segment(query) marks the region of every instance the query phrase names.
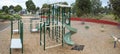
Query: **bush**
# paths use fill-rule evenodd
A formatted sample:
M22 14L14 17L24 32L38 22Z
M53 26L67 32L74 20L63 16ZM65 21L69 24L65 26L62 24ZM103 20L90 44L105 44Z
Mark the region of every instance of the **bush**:
M86 29L89 29L89 26L85 26Z
M17 20L21 19L20 15L16 14L12 15L3 13L0 13L0 19L9 20Z

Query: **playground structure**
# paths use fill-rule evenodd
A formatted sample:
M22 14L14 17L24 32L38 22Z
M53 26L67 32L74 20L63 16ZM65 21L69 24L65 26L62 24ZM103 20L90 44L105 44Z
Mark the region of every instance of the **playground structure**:
M18 24L18 28L16 29L17 28L13 29L12 30L13 34L18 33L19 33L19 25L20 27L19 22L20 21L16 21L15 24L17 22ZM12 20L12 23L11 24L14 22ZM13 27L14 25L14 24L12 25Z
M114 39L114 48L116 48L117 42L120 42L120 38L117 38L116 35L115 35L110 36Z
M50 48L51 48L62 45L63 47L64 43L65 43L69 45L74 45L74 43L71 39L71 35L77 32L77 30L71 27L70 24L71 23L70 18L71 12L69 11L71 11L71 7L70 6L57 4L56 3L54 4L49 4L49 8L42 8L45 9L49 10L48 11L47 13L43 13L48 15L45 15L46 18L41 18L39 25L40 29L39 28L40 32L40 45L43 45L44 46L44 50ZM52 37L51 38L53 41L55 39L57 43L58 43L60 44L56 44L51 46L46 46L46 36ZM70 29L70 32L66 33L65 32L65 26L69 31ZM66 14L66 8L70 10L68 11ZM48 35L46 35L46 33L48 30ZM45 16L43 15L41 15L41 17Z
M32 24L33 20L39 20L39 18L31 18L30 21L30 32L39 32L39 23L36 23L35 27L36 26L34 30L33 27L33 22Z
M26 25L30 24L30 31L31 33L35 32L39 32L40 34L39 33L40 39L40 45L44 47L43 48L44 50L55 47L62 45L63 47L65 43L72 46L72 45L76 44L71 40L71 35L77 32L77 31L76 29L71 27L70 24L71 24L70 17L71 13L70 10L71 12L71 7L70 7L66 5L50 4L49 9L48 7L49 12L47 12L45 16L48 17L46 18L42 18L43 15L42 14L40 18L30 18L30 23L29 23ZM12 49L22 49L22 54L23 52L23 24L25 24L25 23L21 21L23 20L18 20L18 29L13 30L13 21L11 21L11 43L10 50L10 54L12 53ZM12 38L13 34L14 33L18 33L20 36L20 38L18 39L15 38L15 39ZM47 43L50 43L48 42L46 43L46 42L49 37L49 41L56 42L54 45L47 45ZM39 22L37 23L36 21L35 30L33 27L33 20L38 20ZM71 31L68 31L70 32L65 33L66 28ZM69 10L68 12L65 12L66 8L70 9Z
M19 32L19 36L21 37L17 38L13 38L13 34L14 36L13 31L14 33L13 26L13 21L11 19L11 41L10 50L10 54L12 54L12 49L22 49L22 54L23 52L23 24L21 20L18 20L18 30L17 31Z

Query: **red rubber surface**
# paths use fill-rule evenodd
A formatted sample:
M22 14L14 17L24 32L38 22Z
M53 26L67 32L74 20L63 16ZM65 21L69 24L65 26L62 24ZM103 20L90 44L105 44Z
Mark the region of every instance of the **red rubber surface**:
M92 19L80 18L73 18L72 16L71 20L76 21L80 21L91 22L104 24L114 25L118 26L119 24L116 22L109 21L103 20Z
M102 20L93 19L83 18L76 18L72 17L71 20L74 21L79 21L92 22L97 23L106 24L118 26L119 24L120 23L110 21ZM48 18L45 16L41 16L41 18Z

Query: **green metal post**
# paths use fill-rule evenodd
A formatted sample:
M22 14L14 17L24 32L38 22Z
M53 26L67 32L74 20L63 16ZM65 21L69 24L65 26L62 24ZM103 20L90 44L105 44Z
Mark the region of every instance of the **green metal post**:
M64 43L63 39L64 31L63 22L64 24L63 16L64 18L64 6L62 9L62 47L63 46L64 46L63 42Z
M40 45L42 45L41 40L42 42L42 31L41 22L40 25Z
M71 19L70 21L71 15L71 6L69 9L69 25L71 25Z
M45 36L46 31L45 26L45 21L44 24L44 49L45 51L46 43L46 34Z
M18 30L20 30L19 26L20 24L19 23L19 19L18 22ZM19 33L19 32L18 31L18 33Z
M64 21L63 23L64 25L66 21L66 17L65 17L67 14L65 16L66 10L65 6L63 9L63 14L64 12L63 17L64 18L63 21ZM63 27L63 36L65 33L65 27Z
M13 30L13 21L11 19L11 38L12 40Z
M50 25L50 4L49 7L49 16L48 14L49 22L49 27ZM49 30L49 38L50 36L50 28Z
M32 19L30 19L30 32L32 32Z
M56 42L58 42L59 33L61 32L58 32L58 28L59 30L58 25L56 31L57 31L56 35L57 33L56 38ZM59 14L59 10L58 7L56 11L57 13L57 26L58 24L59 15L58 17Z
M11 38L12 40L13 30L13 21L11 19ZM12 52L11 47L11 45L10 48L10 54L12 53L11 50ZM11 40L10 39L10 41L11 41Z
M21 22L20 28L21 26L20 31L21 29L20 33L21 32L20 36L21 36L22 48L22 54L23 54L23 23Z
M59 20L58 20L60 23L60 6L58 10L59 14L58 12ZM60 28L59 26L59 35L58 35L60 39L60 31L61 33Z
M53 3L52 11L53 15L52 13L52 25L54 25L54 5ZM54 27L52 27L52 39L54 39Z

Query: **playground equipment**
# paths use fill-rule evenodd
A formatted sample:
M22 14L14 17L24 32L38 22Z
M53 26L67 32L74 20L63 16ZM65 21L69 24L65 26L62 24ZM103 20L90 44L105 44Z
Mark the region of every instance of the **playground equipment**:
M39 24L36 24L35 30L34 28L33 30L33 25L32 24L33 20L39 20L39 18L30 18L30 32L39 32Z
M115 37L115 35L110 36L114 39L114 48L116 48L116 43L119 42L120 42L120 38Z
M13 30L13 34L18 33L19 33L19 20L18 23L18 29L13 29L12 32Z
M71 31L67 33L64 35L64 41L69 45L74 45L75 44L71 39L71 35L77 32L77 30L76 29L71 27L72 26L66 25L64 26L69 30Z
M18 30L20 34L20 38L12 38L13 34L13 21L11 19L11 41L10 50L10 54L12 53L12 49L22 49L22 54L23 52L23 24L21 20L17 20L20 22L19 25L19 30Z
M40 22L44 22L39 24L40 26L39 25L40 29L40 45L42 46L43 45L44 46L44 50L47 50L45 49L56 47L62 45L63 47L64 43L65 43L69 45L74 45L74 43L71 39L71 35L77 32L77 30L76 29L71 27L70 25L71 23L70 19L71 15L70 17L71 13L71 7L67 5L63 5L55 3L53 4L49 4L49 8L46 9L48 9L48 13L46 13L47 15L46 14L47 17L44 21L40 20ZM55 39L56 41L55 42L59 43L51 46L49 46L51 45L47 46L47 37L51 37L50 39L54 41ZM65 27L69 30L71 31L66 33L65 34L65 29L66 31ZM67 13L66 11L66 7L69 11ZM48 36L47 35L46 33L48 33ZM41 16L43 16L42 14Z

